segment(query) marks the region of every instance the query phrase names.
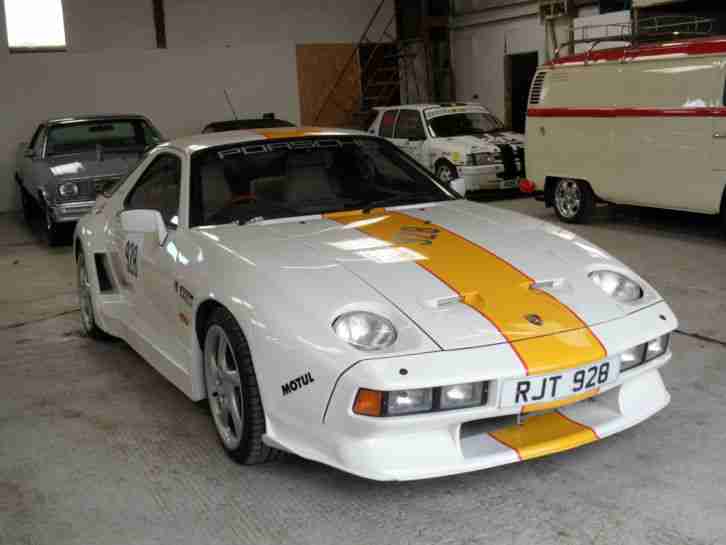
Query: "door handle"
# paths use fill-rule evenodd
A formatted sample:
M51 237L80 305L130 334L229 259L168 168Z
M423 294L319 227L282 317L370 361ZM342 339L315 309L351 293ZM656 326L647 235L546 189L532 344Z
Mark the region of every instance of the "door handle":
M715 132L714 134L713 132L713 138L716 139L722 139L726 138L726 133L719 132Z

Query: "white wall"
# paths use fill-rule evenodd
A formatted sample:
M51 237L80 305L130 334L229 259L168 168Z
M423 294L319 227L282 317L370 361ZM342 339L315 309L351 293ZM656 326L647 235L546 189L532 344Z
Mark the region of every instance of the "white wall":
M28 140L39 121L49 117L82 113L131 112L148 115L165 135L171 138L199 131L206 122L231 117L222 90L228 89L238 114L272 111L294 122L299 120L295 43L357 42L379 0L326 1L322 0L218 0L203 2L188 0L166 0L168 50L157 50L150 0L126 0L122 3L109 0L64 0L68 51L61 53L32 53L10 54L6 47L4 15L0 1L0 161L0 211L19 208L19 200L13 176L17 143ZM393 0L385 7L388 16L393 13Z
M547 61L548 47L544 24L540 23L537 0L455 0L456 13L452 22L452 50L456 83L457 100L471 100L474 94L479 95L479 101L490 109L501 119L505 118L506 108L505 56L510 54L538 52L540 64ZM629 11L608 15L599 15L596 6L579 7L578 15L584 19L574 18L574 26L620 22L629 19ZM563 27L558 26L558 36L561 40L566 34Z

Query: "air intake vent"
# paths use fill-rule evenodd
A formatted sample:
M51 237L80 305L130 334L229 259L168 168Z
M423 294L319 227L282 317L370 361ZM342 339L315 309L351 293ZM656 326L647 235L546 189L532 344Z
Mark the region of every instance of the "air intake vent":
M538 72L533 81L530 94L530 104L539 104L541 96L543 85L546 74L546 72Z
M103 292L108 292L113 291L113 285L109 276L107 267L105 254L99 253L95 253L94 256L100 291Z

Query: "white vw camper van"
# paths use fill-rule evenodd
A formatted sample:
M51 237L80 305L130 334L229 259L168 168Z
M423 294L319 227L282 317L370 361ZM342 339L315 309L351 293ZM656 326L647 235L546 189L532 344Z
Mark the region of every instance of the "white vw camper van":
M586 222L598 201L682 210L726 216L726 108L725 99L726 63L726 38L720 37L595 51L558 59L538 69L530 91L526 132L526 171L529 177L520 185L524 191L542 191L547 206L553 206L559 218L567 222Z

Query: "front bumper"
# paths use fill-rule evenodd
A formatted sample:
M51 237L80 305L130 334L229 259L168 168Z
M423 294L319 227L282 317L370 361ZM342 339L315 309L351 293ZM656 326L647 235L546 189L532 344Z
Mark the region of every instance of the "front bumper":
M378 480L406 480L427 478L473 471L535 458L575 448L604 438L638 424L666 406L671 400L658 370L672 358L670 351L652 361L621 373L617 380L601 388L595 396L580 401L570 398L558 407L522 415L521 408L503 407L500 400L503 379L523 377L525 373L508 344L364 361L353 366L339 378L325 413L323 431L315 445L289 444L290 449L305 457L311 458L363 477ZM376 418L353 414L352 407L358 387L392 390L469 382L490 380L488 402L482 407L405 416ZM625 318L591 327L607 349L607 357L601 361L614 361L626 349L676 329L678 323L667 304L660 302ZM285 440L276 444L285 448Z
M75 222L85 215L91 212L95 204L95 201L84 201L80 202L58 203L49 207L52 219L55 223Z
M505 179L499 176L506 168L501 164L493 164L495 165L475 166L458 166L457 169L460 177L464 179L467 187L467 191L473 191L491 189L508 189L517 188L519 180L516 176L510 179ZM519 162L516 168L520 168Z

